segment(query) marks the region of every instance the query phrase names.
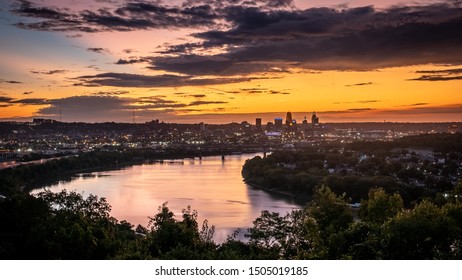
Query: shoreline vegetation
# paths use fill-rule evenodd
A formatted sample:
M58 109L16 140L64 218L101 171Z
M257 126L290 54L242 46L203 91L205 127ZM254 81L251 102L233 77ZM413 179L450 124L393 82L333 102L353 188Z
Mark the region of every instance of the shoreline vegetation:
M428 180L425 186L412 186L418 180L423 180L419 172L409 171L413 166L430 170L425 175L432 179L433 172L440 173L439 178L450 178L458 166L452 163L460 161L462 140L460 135L426 135L397 141L393 144L387 143L382 150L378 143L369 142L339 146L332 145L307 149L277 151L264 158L256 157L247 161L242 170L243 177L251 186L256 184L273 192L281 192L311 199L303 208L284 215L264 211L245 232L248 241L236 240L237 232L219 245L213 241L214 229L206 220L200 225L197 219L199 213L186 206L179 218L166 205L161 205L150 219L147 227L117 220L109 215L111 207L105 199L90 195L86 198L74 192L54 193L47 191L34 195L20 191L21 184L35 182L44 178L54 179L63 172L104 165L110 167L130 160L141 163L154 155L147 151L129 151L125 153L101 152L82 154L77 157L0 171L0 187L5 197L0 198L0 259L462 259L462 183L459 178L455 185ZM422 161L402 144L408 142L413 146L434 149L436 163ZM170 159L186 155L178 153L165 155ZM351 209L351 201L360 202L358 209ZM438 164L440 156L446 159L444 164ZM354 160L364 155L364 160Z
M293 194L289 192L280 191L268 188L261 185L256 184L251 182L249 182L244 179L244 183L254 188L259 189L271 194L274 194L282 196L289 198L297 204L301 206L305 206L307 202L305 199L302 199L298 198Z
M455 187L460 180L462 161L462 134L428 134L417 136L407 137L388 142L377 141L373 142L355 142L343 145L335 144L297 149L278 150L263 158L258 156L246 161L242 170L242 175L246 183L265 190L289 195L303 201L310 201L317 186L324 185L329 186L333 192L339 195L345 194L352 203L359 203L368 196L370 190L378 187L382 188L388 193L399 193L407 207L426 198L441 199L443 195L449 196L454 195Z

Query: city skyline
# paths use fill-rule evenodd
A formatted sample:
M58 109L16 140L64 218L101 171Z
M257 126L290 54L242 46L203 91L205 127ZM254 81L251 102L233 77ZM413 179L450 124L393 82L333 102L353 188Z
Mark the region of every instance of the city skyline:
M79 121L90 122L144 122L156 119L167 122L190 123L223 123L262 120L264 124L291 111L298 123L315 111L323 122L462 122L462 98L460 94L462 83L462 5L457 1L342 1L262 0L251 3L239 0L217 1L62 1L46 0L40 1L8 0L0 2L0 121L14 120L29 121L35 118L50 118L67 122Z

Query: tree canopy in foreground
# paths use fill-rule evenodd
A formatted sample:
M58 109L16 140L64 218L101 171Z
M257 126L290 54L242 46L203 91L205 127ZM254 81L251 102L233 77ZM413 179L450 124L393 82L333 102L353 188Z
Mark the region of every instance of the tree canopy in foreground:
M219 245L213 241L214 227L208 225L206 220L200 225L197 212L187 208L183 210L181 217L176 217L166 204L162 205L150 220L147 228L132 225L125 221L118 221L110 215L110 206L105 199L91 195L85 198L79 193L63 191L59 193L43 192L37 195L20 194L0 201L0 259L7 259L460 259L462 255L462 204L456 199L423 200L411 208L404 208L400 194L386 194L383 189L372 189L358 211L351 208L346 198L335 194L326 186L315 188L313 201L300 210L295 210L285 215L263 211L246 232L247 240L241 241L232 236Z

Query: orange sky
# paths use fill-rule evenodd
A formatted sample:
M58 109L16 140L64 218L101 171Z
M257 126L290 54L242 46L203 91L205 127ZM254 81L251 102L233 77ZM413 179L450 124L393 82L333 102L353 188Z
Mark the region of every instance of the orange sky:
M131 122L134 110L137 123L157 119L169 122L199 122L218 123L247 120L253 122L255 117L263 117L265 122L284 115L288 111L293 112L298 121L315 110L323 122L364 121L462 121L462 52L462 9L460 5L431 1L410 2L396 1L351 1L346 6L344 1L314 1L264 0L252 6L226 4L225 0L210 6L198 1L187 2L176 1L160 4L152 2L133 4L79 1L11 1L0 3L0 27L3 35L0 40L0 120L30 120L35 117L92 122L110 121ZM70 18L76 23L69 25Z

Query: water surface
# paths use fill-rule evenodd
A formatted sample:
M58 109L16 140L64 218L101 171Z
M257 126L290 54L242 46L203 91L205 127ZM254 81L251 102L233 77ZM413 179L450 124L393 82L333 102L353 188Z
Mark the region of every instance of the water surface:
M140 224L147 227L149 216L154 216L158 211L158 207L167 202L169 207L175 214L177 218L181 218L181 210L189 206L193 209L198 211L198 221L200 225L204 219L216 227L215 240L221 242L237 228L245 229L252 226L252 221L259 216L263 209L282 214L301 207L287 197L275 195L247 185L242 181L241 170L246 159L252 158L255 154L238 155L226 156L224 162L220 156L197 158L134 166L119 170L80 174L73 180L69 182L64 182L48 187L51 191L58 192L64 189L85 194L92 194L105 198L112 207L111 215L120 220L126 220L135 225Z

